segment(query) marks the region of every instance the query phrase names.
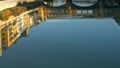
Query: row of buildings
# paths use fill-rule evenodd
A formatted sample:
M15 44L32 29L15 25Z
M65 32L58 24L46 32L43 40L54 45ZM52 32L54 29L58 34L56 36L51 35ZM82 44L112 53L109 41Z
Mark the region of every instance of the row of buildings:
M11 20L5 21L0 20L0 57L2 54L2 47L9 47L21 36L22 32L24 32L26 30L27 34L28 32L28 30L25 29L27 29L29 29L29 26L33 23L33 19L34 17L32 15L28 14L23 14L25 15L21 14L20 16L16 17L11 16L10 19ZM0 0L0 12L4 10L5 9L13 7L15 7L19 1L20 2L23 3L24 1L29 2L35 1L33 0Z
M29 35L29 31L30 27L33 27L31 26L39 24L41 20L45 20L48 18L44 15L46 15L46 11L45 13L46 10L45 7L40 7L33 9L25 12L19 15L20 16L13 17L15 16L10 16L10 18L6 21L4 21L0 22L0 57L2 54L2 48L8 48L9 47L17 41L17 39L21 37L22 35L27 36Z
M0 25L1 31L1 43L3 47L10 47L10 45L12 45L20 36L23 31L27 28L28 28L28 23L29 19L28 21L28 15L27 14L23 16L22 16L17 19L11 21L1 26Z
M34 11L34 13L26 14L22 14L19 16L15 18L12 19L14 20L11 20L5 24L1 26L0 27L0 38L1 46L4 47L9 47L20 37L23 32L25 32L26 35L29 35L29 28L34 25L34 23L36 19L34 18L38 18L38 13L37 15Z

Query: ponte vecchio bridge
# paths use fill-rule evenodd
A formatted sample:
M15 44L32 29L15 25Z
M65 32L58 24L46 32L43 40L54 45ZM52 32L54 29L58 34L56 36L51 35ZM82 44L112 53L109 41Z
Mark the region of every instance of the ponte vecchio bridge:
M48 0L44 2L47 2L46 6L48 7L51 7L56 8L54 7L59 8L66 8L70 7L74 9L87 9L85 8L90 9L92 9L101 7L101 6L105 8L114 7L120 7L120 1L118 0L101 0L91 1L93 0L89 1L91 0L86 1L82 0L62 0L62 2L65 4L60 5L56 7L57 6L53 6L54 3L57 3L57 0L52 0L54 1ZM85 5L85 7L83 6L77 5L84 2L89 3L90 3L94 4L86 7ZM60 0L58 0L58 1L59 1ZM66 3L64 3L64 2L65 2Z
M85 16L89 16L93 15L97 17L112 16L118 14L118 13L120 10L119 11L120 5L120 1L118 0L103 0L91 1L77 0L62 0L63 2L64 3L58 6L54 6L54 3L57 3L57 0L55 0L52 2L51 0L47 0L46 2L45 0L46 4L44 3L42 4L50 10L49 12L51 12L50 15L52 14L52 16L57 15L66 15L64 14L74 15L78 14L78 12L77 12L78 10L80 15ZM92 4L88 6L83 6L79 5L82 3L85 4L83 3ZM112 10L113 7L115 10ZM92 15L91 13L92 11Z

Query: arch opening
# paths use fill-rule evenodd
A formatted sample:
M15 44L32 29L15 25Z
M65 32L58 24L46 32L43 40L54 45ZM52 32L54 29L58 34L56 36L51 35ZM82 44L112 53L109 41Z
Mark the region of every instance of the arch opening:
M75 5L82 7L88 7L93 5L97 3L97 0L72 0L72 3Z

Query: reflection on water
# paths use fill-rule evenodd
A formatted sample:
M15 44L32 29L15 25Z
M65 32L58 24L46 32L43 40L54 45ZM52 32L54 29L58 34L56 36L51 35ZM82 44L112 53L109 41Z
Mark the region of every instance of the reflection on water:
M2 26L1 27L1 41L0 50L0 54L2 54L2 47L4 51L6 49L8 48L15 43L18 39L18 38L25 37L29 36L29 29L35 25L41 24L40 23L40 18L38 12L34 11L36 12L32 12L28 14L23 15L14 20L9 22L6 24Z
M0 50L0 54L2 54L2 47L3 49L3 50L9 47L19 39L17 38L25 37L29 36L29 30L32 26L40 24L40 19L42 20L46 20L47 18L49 19L53 18L51 19L73 19L88 18L113 18L118 24L119 26L120 22L120 8L116 6L117 7L102 8L98 8L82 9L74 9L70 7L66 8L68 9L64 8L51 8L43 6L44 7L40 7L37 13L36 11L34 12L32 12L28 14L21 16L15 20L12 21L7 24L4 25L0 28L2 28L1 31L1 41ZM60 1L63 2L67 2L65 1ZM75 0L74 2L76 2Z
M53 6L57 6L55 7L60 6L66 4L66 0L56 0L53 2Z
M3 50L3 55L0 59L1 68L9 68L7 67L14 68L32 68L36 67L41 68L78 68L76 67L86 68L90 67L95 68L110 68L111 66L117 68L119 68L120 67L119 63L120 57L119 51L120 53L120 41L119 43L120 37L120 28L115 22L112 18L108 18L100 19L94 18L90 19L88 18L78 19L74 19L70 18L72 19L49 19L44 23L42 23L36 27L32 27L32 29L30 29L30 35L25 38L26 37L19 39L17 43L13 44L13 46L4 51Z
M91 6L97 3L97 0L91 0L93 1L87 0L89 1L85 0L72 0L72 3L78 6L85 7Z
M120 56L118 52L120 51L119 47L120 43L119 44L120 36L120 27L118 26L120 23L120 7L103 8L77 9L71 7L65 8L52 8L46 7L44 6L37 11L26 14L8 23L1 27L0 26L1 30L0 56L0 63L3 68L8 68L4 64L3 62L7 63L6 61L11 62L11 61L16 65L12 66L8 64L8 67L17 68L15 67L20 66L22 68L26 65L26 67L32 68L36 66L43 68L47 68L51 67L55 68L59 68L58 66L60 66L60 68L72 68L82 67L87 68L86 64L89 67L96 68L100 67L101 68L105 68L105 64L107 68L111 68L110 64L115 68L120 68L119 64ZM4 59L9 58L9 61ZM16 63L16 62L20 62L21 63ZM3 51L3 55L2 57L2 53ZM118 23L118 25L115 24ZM44 19L41 18L46 18ZM47 20L45 21L42 20Z
M43 2L45 3L44 4L56 7L61 6L65 4L66 4L66 0L57 0L49 1L51 0L47 0Z
M64 18L69 17L81 17L84 18L82 17L87 18L85 17L90 18L104 18L108 17L109 19L109 17L114 18L117 22L118 24L120 21L119 22L120 16L120 8L118 7L113 7L115 8L112 7L110 8L102 8L88 9L71 9L73 8L63 9L59 8L58 10L58 8L54 8L50 9L48 7L48 18L61 18L66 17Z

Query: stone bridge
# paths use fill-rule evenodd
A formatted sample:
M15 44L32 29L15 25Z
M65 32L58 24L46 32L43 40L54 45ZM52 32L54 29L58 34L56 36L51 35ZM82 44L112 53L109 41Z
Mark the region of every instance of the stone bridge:
M79 11L79 15L84 16L88 16L89 17L93 16L97 17L112 16L113 14L113 16L117 14L115 13L120 11L119 9L120 5L120 1L118 0L99 0L92 2L94 1L86 1L72 0L66 0L66 3L62 5L56 7L52 5L54 4L52 3L56 3L55 2L51 2L51 0L47 0L47 2L46 0L47 4L43 4L46 8L47 6L48 11L51 17L52 16L59 16L63 15L61 16L68 15L74 15L72 16L78 15L77 11ZM80 2L80 3L83 2L92 3L92 5L88 6L82 6L75 4L77 3ZM115 11L111 11L114 7L115 9Z
M79 1L75 0L77 1L71 0L66 0L66 3L64 5L56 6L58 7L53 6L53 3L55 3L50 1L52 0L48 0L45 2L49 3L47 5L43 4L47 7L52 8L67 8L71 7L73 9L90 9L103 8L107 8L116 7L120 7L120 1L118 0L97 0L95 4L94 2L93 5L89 6L86 7L85 5L85 7L83 6L78 5L73 2L77 2L75 3L80 2L82 1ZM83 1L86 2L93 2L91 1ZM50 3L51 3L51 4L50 5Z

